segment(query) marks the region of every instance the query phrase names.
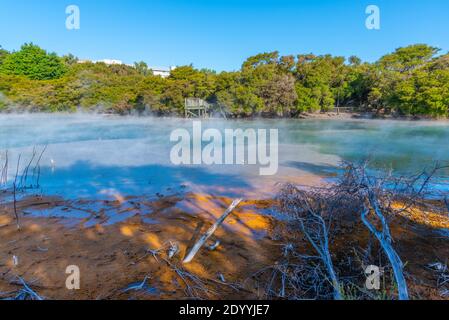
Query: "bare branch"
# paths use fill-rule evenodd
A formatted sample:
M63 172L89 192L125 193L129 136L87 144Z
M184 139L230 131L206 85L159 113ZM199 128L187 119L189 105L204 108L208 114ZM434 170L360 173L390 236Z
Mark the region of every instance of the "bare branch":
M232 212L243 200L244 199L236 199L238 200L234 200L227 210L224 213L216 222L195 244L187 255L183 261L183 263L187 263L191 262L197 253L206 242L213 234L216 230Z

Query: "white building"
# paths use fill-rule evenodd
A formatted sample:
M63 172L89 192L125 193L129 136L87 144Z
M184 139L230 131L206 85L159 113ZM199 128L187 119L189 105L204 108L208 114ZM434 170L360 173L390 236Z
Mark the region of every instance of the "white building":
M157 76L161 76L162 78L166 78L170 76L171 72L172 71L177 68L175 66L171 66L167 68L165 67L148 67L153 73L153 75ZM82 64L83 63L103 63L107 65L126 65L130 67L134 67L134 65L124 64L123 61L119 60L111 59L105 59L101 60L97 60L95 61L87 60L78 60L78 63Z
M85 63L103 63L107 65L123 65L123 62L120 60L108 59L104 59L102 60L98 60L94 61L90 60L78 60L78 63L82 64Z
M125 64L120 60L108 59L104 59L102 60L94 61L94 63L105 63L107 65L121 65Z
M158 76L160 76L164 78L169 77L171 73L176 67L172 66L168 68L154 67L149 67L150 71L151 69L153 73L153 75Z

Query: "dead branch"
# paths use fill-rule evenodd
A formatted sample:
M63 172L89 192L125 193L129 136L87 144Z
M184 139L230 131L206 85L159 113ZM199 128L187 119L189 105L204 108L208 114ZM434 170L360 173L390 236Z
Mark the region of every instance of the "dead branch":
M13 184L13 203L15 219L16 219L17 229L20 230L19 216L17 210L17 195L16 197L17 189L17 182L19 170L21 155L19 154L17 163L16 172Z
M362 220L365 225L370 231L371 233L375 235L388 258L392 267L397 285L398 286L399 298L401 300L409 300L407 286L403 270L404 266L399 256L393 248L391 238L388 225L385 218L381 212L376 213L377 217L381 218L382 227L382 231L378 231L374 225L369 221L367 217L370 211L367 207L361 215Z
M436 262L428 265L427 268L431 270L436 273L437 281L437 287L440 291L440 295L444 298L444 297L449 296L449 291L448 287L449 283L449 275L447 263Z
M409 298L407 285L403 270L404 266L399 256L393 247L391 234L387 217L384 212L392 213L391 209L385 211L386 207L391 208L400 193L403 199L408 192L413 195L401 210L406 210L405 208L411 205L414 201L416 194L414 190L408 189L409 185L404 184L404 178L394 179L390 172L387 176L379 177L369 176L366 169L367 163L360 166L349 165L347 171L343 180L339 187L339 191L343 193L349 190L359 198L359 203L363 203L363 208L360 209L362 222L375 237L379 242L391 265L398 289L399 300L408 300ZM380 223L380 231L368 218L372 212ZM424 184L419 188L419 193L423 192L425 186ZM387 189L387 185L392 185L394 189ZM426 185L430 180L427 176L425 182ZM418 181L418 179L413 180Z
M195 244L187 255L183 261L183 263L190 263L201 248L206 242L213 234L215 232L218 227L220 227L225 220L232 212L243 200L244 199L236 199L238 200L234 200L227 210L224 213L204 235L200 237L200 238Z
M338 290L338 279L333 268L328 244L332 226L344 217L354 221L359 218L378 242L392 269L398 292L399 299L408 299L408 289L404 274L404 266L394 247L389 224L391 219L413 211L416 207L429 209L425 212L441 213L448 209L448 198L443 191L435 189L432 180L440 170L449 167L438 163L432 168L410 177L394 175L391 170L379 173L368 170L368 163L357 165L349 163L344 163L344 173L337 183L331 186L323 188L304 188L288 185L283 188L280 194L281 211L298 223L306 239L317 253L319 258L327 270L327 276L332 282L334 290Z
M199 299L203 299L204 296L208 297L212 294L218 296L218 293L208 288L203 280L197 276L187 271L183 268L178 266L177 264L173 263L168 259L162 256L159 258L164 261L170 268L181 280L184 283L185 287L184 293L190 298ZM154 251L155 255L161 255L162 249Z
M403 269L403 264L399 256L393 247L393 242L389 225L389 219L396 217L419 205L428 205L424 199L433 198L435 192L431 186L431 182L437 172L447 167L438 163L429 171L424 171L412 177L395 177L391 172L383 175L380 174L376 175L368 173L368 162L361 165L347 164L345 175L337 187L337 192L343 197L355 197L360 207L361 219L364 224L379 242L392 267L398 290L399 299L404 300L409 300L408 291ZM375 218L377 223L370 221L370 217ZM398 204L402 204L399 208L398 209Z
M8 158L9 160L8 154L8 150L6 150L5 153L5 160L3 165L2 168L0 176L0 186L5 186L7 185L8 177Z
M6 299L19 300L43 300L45 299L36 292L36 291L31 288L32 284L27 283L22 277L18 276L16 276L18 277L14 280L10 282L11 284L18 285L22 287L19 290L1 293L0 291L0 296L2 296L6 298Z
M333 264L329 247L329 229L332 222L334 212L330 208L326 206L327 197L323 198L322 193L302 190L292 185L287 185L283 190L280 197L281 210L292 218L296 222L298 222L301 230L318 255L324 266L327 271L327 275L333 288L333 296L335 300L342 300L341 287L336 273Z
M161 247L154 250L151 249L146 252L145 256L139 259L139 261L151 254L157 263L165 262L171 271L175 273L185 286L184 292L188 298L199 299L209 298L213 295L219 297L219 293L212 288L208 283L210 283L224 287L230 288L235 291L246 290L238 284L232 283L226 283L221 281L208 278L202 278L186 270L171 259L169 257L169 252L167 252L167 248L169 248L172 241L168 241Z
M328 298L333 295L333 290L328 291L329 283L327 279L327 272L320 261L319 257L300 255L295 252L295 250L290 250L284 257L283 261L259 270L250 277L255 280L255 285L259 290L262 289L262 299L285 299L292 300Z
M34 291L25 281L23 278L19 277L18 278L19 280L23 286L23 289L21 290L21 294L31 296L29 297L33 300L44 300L41 296Z
M47 149L48 145L45 145L40 154L33 170L33 181L35 178L36 183L35 187L38 188L40 187L40 163L42 159L43 155Z
M25 167L21 176L20 180L20 184L19 184L21 189L25 189L27 188L26 184L28 177L28 172L30 167L36 156L36 149L37 148L33 147L33 151L30 159L28 163Z
M131 291L139 291L144 289L147 284L147 280L149 279L149 276L145 276L144 280L140 283L139 284L131 285L121 291L124 293Z

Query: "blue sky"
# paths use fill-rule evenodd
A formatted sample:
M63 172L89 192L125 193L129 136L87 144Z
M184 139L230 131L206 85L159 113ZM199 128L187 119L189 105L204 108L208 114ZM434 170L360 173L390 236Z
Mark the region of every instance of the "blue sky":
M344 56L357 55L364 60L373 61L398 47L415 43L427 43L441 48L445 52L449 51L449 0L239 0L69 0L1 0L0 15L0 45L9 50L16 50L25 42L33 42L47 49L61 54L72 53L81 58L95 60L108 58L122 60L127 63L143 60L152 66L180 65L193 63L196 67L220 70L237 70L248 56L262 52L278 50L282 54L314 53L319 54L329 53ZM381 13L381 31L365 29L365 8L372 3L380 7ZM72 4L78 5L81 11L81 30L70 31L65 28L65 8Z

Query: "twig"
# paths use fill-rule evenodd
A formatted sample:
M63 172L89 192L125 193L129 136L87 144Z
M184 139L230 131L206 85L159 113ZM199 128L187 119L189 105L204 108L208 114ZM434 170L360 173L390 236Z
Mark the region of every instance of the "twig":
M15 219L16 219L17 229L20 230L19 216L17 210L17 199L16 195L17 189L17 180L19 169L21 157L21 156L19 153L17 164L16 172L13 185L13 199L14 203L13 203Z
M37 161L35 166L33 170L33 180L36 175L37 175L36 182L36 188L39 188L40 186L40 162L42 158L42 157L46 150L48 146L49 145L45 145L40 154Z
M32 300L44 300L44 298L42 297L31 288L31 285L27 284L25 280L21 277L17 275L17 281L12 281L11 283L18 285L22 285L20 286L24 287L17 291L13 291L8 293L3 293L9 295L15 294L14 295L11 299L18 300L26 300L28 297Z
M301 230L307 240L312 246L317 253L327 271L327 275L333 288L333 295L335 300L342 300L342 296L340 283L332 261L329 245L329 231L332 221L333 209L325 206L326 202L329 202L329 198L323 197L322 193L318 193L311 191L308 192L301 190L294 186L288 184L284 189L280 197L282 210L290 216L294 221L298 222ZM326 220L322 217L325 215L328 216ZM283 277L281 280L286 281Z
M20 186L22 189L26 189L27 187L26 185L28 177L28 172L31 165L36 156L36 149L34 146L33 149L32 155L28 164L23 171L20 181Z
M44 300L44 299L28 286L26 282L25 282L23 278L19 277L18 278L20 282L21 282L24 287L25 291L37 300Z
M123 290L122 292L125 293L132 290L139 291L137 290L142 290L144 288L149 277L150 276L145 276L144 280L139 284L138 285L130 286Z

